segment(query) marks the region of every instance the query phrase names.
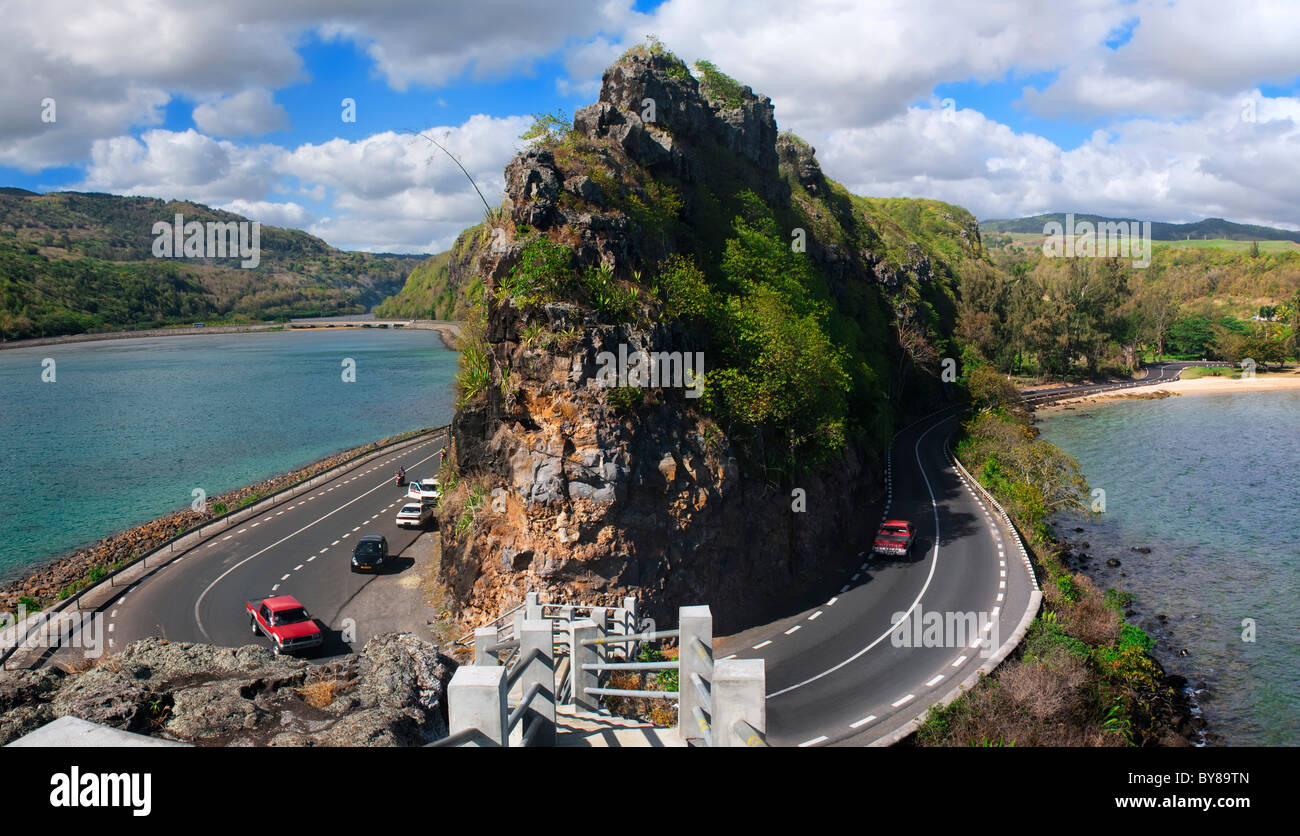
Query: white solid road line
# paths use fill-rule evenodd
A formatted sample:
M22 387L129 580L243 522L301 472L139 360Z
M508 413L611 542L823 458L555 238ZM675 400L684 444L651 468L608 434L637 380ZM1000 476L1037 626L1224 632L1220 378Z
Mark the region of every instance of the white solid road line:
M211 637L203 624L200 612L202 602L215 586L237 569L266 552L280 545L342 510L352 504L389 485L386 479L382 483L321 516L294 532L267 546L233 565L211 582L196 599L193 611L196 623L201 633L211 642ZM421 464L438 455L435 453L417 462L413 466Z
M902 618L906 620L917 606L930 586L935 574L939 552L939 544L941 539L937 499L919 456L920 442L943 422L937 422L919 436L914 447L914 455L931 498L936 534L930 567L925 583L910 607L904 613ZM865 647L841 662L803 681L766 695L768 699L787 693L824 677L846 666L862 656L894 632L895 628L891 627Z

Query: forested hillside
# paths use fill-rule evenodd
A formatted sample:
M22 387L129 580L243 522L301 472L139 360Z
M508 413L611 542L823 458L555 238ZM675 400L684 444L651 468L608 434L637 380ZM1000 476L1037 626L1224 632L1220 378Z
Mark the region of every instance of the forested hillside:
M1300 252L1267 251L1257 247L1191 247L1155 244L1149 267L1135 267L1131 258L1047 258L1039 246L1005 243L990 250L999 270L982 274L962 289L958 333L969 347L971 361L988 361L1004 372L1056 375L1132 372L1138 361L1160 356L1235 361L1248 357L1265 364L1295 361L1300 324Z
M247 222L247 218L194 203L112 195L63 192L41 195L14 188L0 190L0 340L211 321L236 322L282 317L363 312L400 288L409 272L424 257L339 251L305 232L268 226L260 228L260 264L248 270L240 266L240 258L155 258L153 224L183 215L185 221Z

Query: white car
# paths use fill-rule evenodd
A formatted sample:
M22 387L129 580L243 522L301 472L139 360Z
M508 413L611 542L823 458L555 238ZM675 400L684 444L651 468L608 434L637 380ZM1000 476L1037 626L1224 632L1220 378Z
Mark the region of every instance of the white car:
M410 482L406 498L425 502L435 502L440 496L440 489L438 481L434 478L428 478L423 480Z
M422 503L410 503L403 506L398 513L395 520L398 527L422 527L433 517L434 509L433 505Z

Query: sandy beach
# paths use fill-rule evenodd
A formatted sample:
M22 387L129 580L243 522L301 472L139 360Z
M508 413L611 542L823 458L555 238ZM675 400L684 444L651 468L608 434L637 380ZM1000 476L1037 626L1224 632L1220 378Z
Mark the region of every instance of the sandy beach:
M1195 379L1169 381L1126 389L1121 393L1105 393L1062 400L1047 406L1039 407L1039 411L1074 406L1082 403L1095 404L1128 400L1157 398L1167 396L1261 392L1300 389L1300 369L1290 369L1276 372L1258 372L1253 379L1234 379L1227 377L1207 376Z

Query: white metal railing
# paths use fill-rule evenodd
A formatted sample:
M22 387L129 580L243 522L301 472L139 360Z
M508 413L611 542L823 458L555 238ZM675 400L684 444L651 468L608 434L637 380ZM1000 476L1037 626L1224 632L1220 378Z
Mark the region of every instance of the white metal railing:
M707 746L765 746L764 660L725 660L714 664L712 616L708 606L681 607L677 629L637 631L636 600L625 599L623 607L541 603L536 593L528 593L524 603L478 629L457 643L475 647L474 664L459 667L448 690L450 736L436 745L448 746L465 745L555 745L557 704L570 705L577 714L602 716L602 698L617 697L672 700L678 704L678 732L686 743ZM608 687L608 675L620 672L656 673L669 670L678 672L677 691ZM639 661L638 648L645 643L678 639L678 660ZM502 625L513 625L507 636Z
M996 509L1007 529L1015 540L1025 566L1034 591L1041 591L1038 582L1037 577L1021 534L1009 514L996 498L963 466L960 460L950 446L945 441L945 446L949 457L964 478Z

